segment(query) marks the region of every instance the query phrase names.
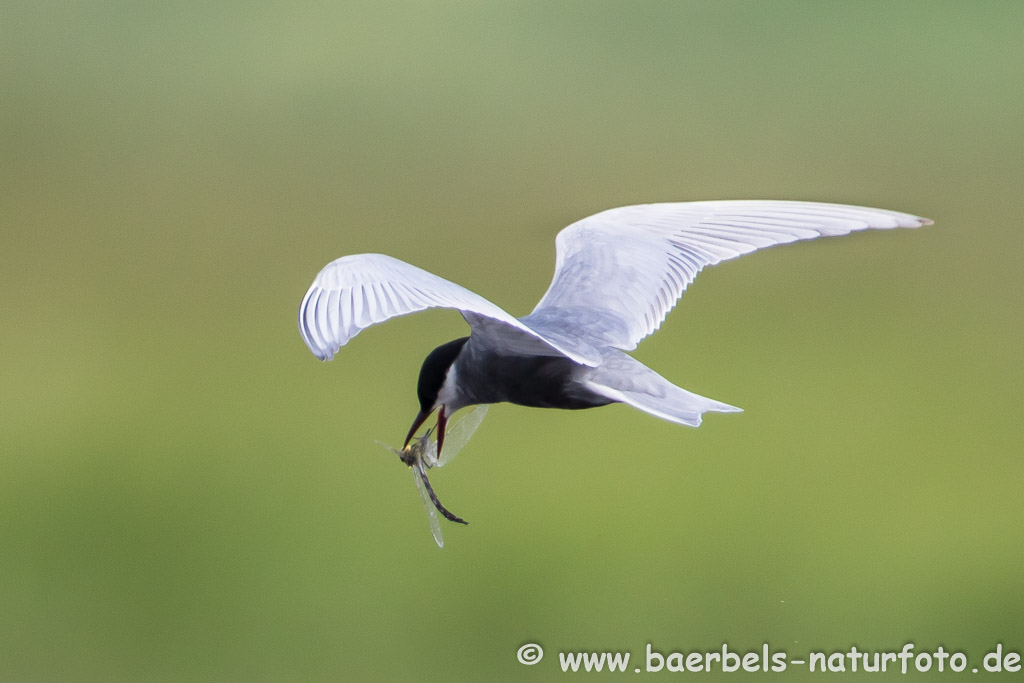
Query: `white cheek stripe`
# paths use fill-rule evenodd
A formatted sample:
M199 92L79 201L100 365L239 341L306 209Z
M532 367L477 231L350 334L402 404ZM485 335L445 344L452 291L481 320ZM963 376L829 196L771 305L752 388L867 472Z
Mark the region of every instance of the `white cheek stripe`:
M445 379L439 392L437 400L434 407L435 409L441 405L452 405L457 397L457 375L454 364L448 368Z

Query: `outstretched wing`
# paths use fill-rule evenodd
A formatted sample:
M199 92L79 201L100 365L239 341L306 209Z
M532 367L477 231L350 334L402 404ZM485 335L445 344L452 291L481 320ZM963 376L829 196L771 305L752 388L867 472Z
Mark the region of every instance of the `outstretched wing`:
M541 335L489 301L465 288L397 259L382 254L360 254L340 258L329 264L318 274L301 303L298 314L298 326L304 342L320 360L331 360L338 349L365 328L390 318L434 307L458 309L476 333L493 339L513 352L566 356L580 363L598 365L601 355L589 351L585 341L575 347Z
M556 320L568 321L574 330L596 344L630 350L658 328L694 277L705 267L763 248L794 241L847 234L858 230L929 226L930 220L903 213L848 205L791 201L743 200L649 204L614 208L576 222L561 231L556 238L557 255L554 279L535 310L522 321L543 330L557 326Z

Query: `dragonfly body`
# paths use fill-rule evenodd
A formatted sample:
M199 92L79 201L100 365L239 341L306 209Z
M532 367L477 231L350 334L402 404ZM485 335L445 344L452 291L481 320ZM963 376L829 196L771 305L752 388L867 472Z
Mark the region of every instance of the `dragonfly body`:
M398 456L400 460L412 470L415 484L423 502L433 536L439 547L443 547L443 535L438 517L438 512L450 521L465 525L469 523L448 510L440 501L429 481L427 470L436 467L442 467L458 454L479 426L488 411L486 405L472 407L454 421L449 436L449 447L445 450L443 458L438 457L437 441L431 440L432 430L427 430L423 435L410 441L401 449L395 449L381 442L377 442Z

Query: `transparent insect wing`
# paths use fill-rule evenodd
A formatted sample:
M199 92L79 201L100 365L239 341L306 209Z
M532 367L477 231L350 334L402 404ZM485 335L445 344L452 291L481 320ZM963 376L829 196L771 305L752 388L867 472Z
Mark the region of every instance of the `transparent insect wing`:
M401 451L392 447L389 445L379 440L375 440L375 443L379 445L383 448L396 455L401 456Z
M444 544L442 531L437 511L427 491L424 481L425 474L423 470L423 466L422 461L417 460L412 468L415 484L422 500L428 519L430 529L434 539L438 546L443 548Z
M488 405L476 405L467 409L458 420L453 420L451 425L446 432L441 458L437 460L436 442L430 442L430 458L428 465L440 467L448 463L461 451L480 425L488 410Z
M437 457L437 441L430 438L433 434L429 431L411 443L407 451L395 449L382 442L377 443L398 456L411 467L416 487L423 503L433 537L438 546L443 548L444 542L438 510L428 488L426 470L435 466L439 467L444 465L460 452L480 425L487 411L487 405L469 407L458 419L452 421L445 438L443 457L439 461ZM454 516L453 521L465 522Z
M439 465L437 455L437 445L436 441L428 440L426 435L417 442L417 446L420 450L420 456L425 468L432 468ZM447 440L445 444L447 447Z

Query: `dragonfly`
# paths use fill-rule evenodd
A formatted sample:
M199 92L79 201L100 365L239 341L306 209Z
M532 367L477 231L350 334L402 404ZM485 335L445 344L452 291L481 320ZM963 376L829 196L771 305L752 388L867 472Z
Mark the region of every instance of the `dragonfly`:
M432 535L438 546L443 548L444 544L442 529L438 513L446 519L453 522L468 525L467 521L448 510L440 501L429 481L427 470L437 467L442 467L452 460L463 448L478 428L487 412L488 405L474 405L466 410L449 425L444 441L443 453L439 459L437 453L437 443L433 427L401 449L395 449L381 441L376 442L398 456L400 460L412 470L415 484L424 505Z

